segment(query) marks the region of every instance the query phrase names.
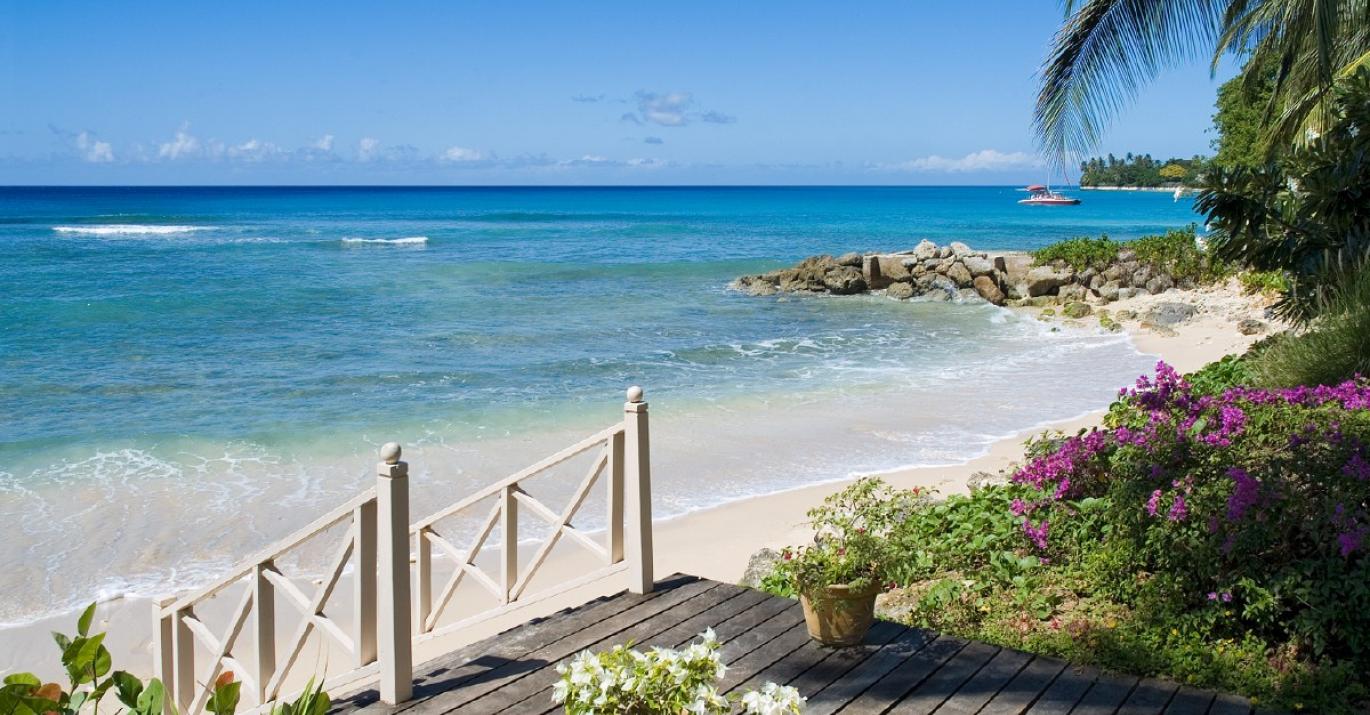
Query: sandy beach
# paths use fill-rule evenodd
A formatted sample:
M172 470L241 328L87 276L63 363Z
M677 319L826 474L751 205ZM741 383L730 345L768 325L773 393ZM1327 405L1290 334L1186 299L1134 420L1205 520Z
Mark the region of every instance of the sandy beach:
M834 473L832 482L740 500L655 523L655 556L657 577L680 571L727 582L739 581L753 552L801 542L809 538L803 523L805 512L858 475ZM1138 351L1154 355L1183 371L1191 371L1225 355L1242 352L1264 334L1244 335L1236 325L1243 319L1263 319L1263 299L1242 294L1234 282L1219 287L1130 298L1103 306L1113 316L1129 310L1139 317L1119 321ZM152 604L144 599L115 599L99 605L96 628L106 630L116 666L146 677L151 671ZM992 445L984 455L958 465L901 470L879 475L897 487L930 487L944 494L968 491L967 483L975 473L1005 470L1021 457L1021 442L1042 429L1027 430ZM59 679L56 654L49 632L73 630L74 613L0 631L0 672L31 670L46 678ZM555 599L546 600L458 636L426 645L415 653L419 663L459 645L488 636L518 623L622 588L616 581L592 584ZM1193 317L1167 330L1144 326L1142 319L1156 303L1185 302L1197 308ZM1100 329L1097 313L1078 320L1067 320L1035 308L1017 308L1063 329ZM559 559L554 555L540 578L549 582L578 572L577 557ZM1096 412L1075 419L1051 424L1050 429L1072 432L1097 422L1105 405ZM315 650L302 655L301 664L323 664L332 659L328 652Z

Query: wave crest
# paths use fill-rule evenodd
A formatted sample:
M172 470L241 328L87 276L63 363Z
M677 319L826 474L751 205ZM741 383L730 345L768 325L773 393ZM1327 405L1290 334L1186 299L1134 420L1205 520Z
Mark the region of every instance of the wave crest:
M341 239L341 243L345 245L392 245L396 246L411 245L426 245L429 239L425 236L414 236L390 239L376 238L352 238L350 237Z
M214 228L207 226L173 225L110 224L83 226L54 226L53 231L60 233L103 236L112 235L166 235L192 232L206 230Z

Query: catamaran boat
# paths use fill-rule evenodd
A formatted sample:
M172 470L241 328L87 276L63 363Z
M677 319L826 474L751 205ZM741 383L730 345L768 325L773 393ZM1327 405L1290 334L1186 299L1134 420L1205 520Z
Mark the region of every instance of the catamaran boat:
M1069 197L1054 191L1045 185L1030 185L1025 190L1030 194L1027 198L1020 200L1018 204L1031 205L1045 205L1052 206L1077 205L1081 203L1081 199Z

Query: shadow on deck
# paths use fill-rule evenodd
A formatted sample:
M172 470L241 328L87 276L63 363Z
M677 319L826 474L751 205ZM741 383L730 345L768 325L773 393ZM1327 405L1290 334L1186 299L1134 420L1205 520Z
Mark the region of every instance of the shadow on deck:
M413 700L393 707L379 703L375 690L366 690L338 699L333 712L426 715L442 713L559 713L551 698L555 664L585 649L600 650L631 641L640 647L685 645L710 626L716 630L728 670L719 690L747 689L768 681L792 685L808 698L806 713L1032 713L1161 713L1235 715L1251 713L1247 700L1157 680L1106 673L1058 660L878 621L861 645L844 649L825 648L809 639L798 603L732 585L677 574L658 583L654 594L609 596L522 625L419 666Z

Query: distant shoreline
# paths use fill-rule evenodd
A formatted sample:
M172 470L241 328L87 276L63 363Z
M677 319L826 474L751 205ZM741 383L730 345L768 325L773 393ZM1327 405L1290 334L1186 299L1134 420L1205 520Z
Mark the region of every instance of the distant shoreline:
M1162 192L1173 193L1177 188L1182 190L1187 194L1198 190L1191 187L1176 186L1164 187L1147 187L1104 185L1099 186L1080 186L1078 189L1088 191L1139 191Z

